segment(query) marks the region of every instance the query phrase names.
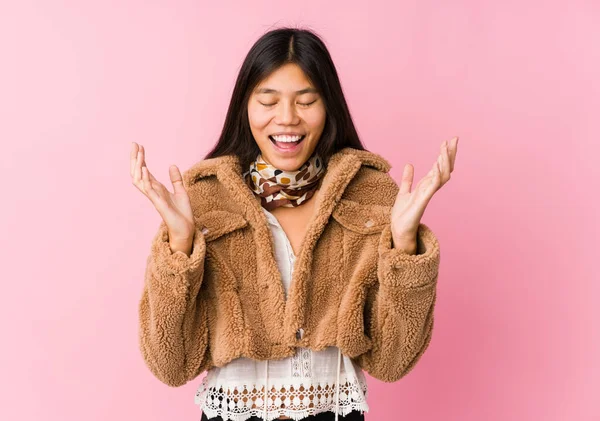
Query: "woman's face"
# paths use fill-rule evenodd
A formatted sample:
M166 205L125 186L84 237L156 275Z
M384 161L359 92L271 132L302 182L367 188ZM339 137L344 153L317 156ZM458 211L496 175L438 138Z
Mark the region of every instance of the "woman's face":
M265 161L279 169L289 171L296 170L309 159L314 151L322 133L326 119L326 113L322 98L298 65L290 63L284 65L270 74L266 79L259 83L250 96L248 104L248 114L251 131Z

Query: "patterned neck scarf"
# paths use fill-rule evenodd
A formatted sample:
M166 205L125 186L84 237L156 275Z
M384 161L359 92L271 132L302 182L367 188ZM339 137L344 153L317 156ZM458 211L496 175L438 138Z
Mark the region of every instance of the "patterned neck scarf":
M264 161L260 153L256 160L251 163L248 171L243 174L247 184L253 192L261 197L261 203L264 208L269 211L281 206L288 207L296 207L309 200L314 194L325 171L322 160L317 154L313 154L300 168L294 171L286 171L278 169Z

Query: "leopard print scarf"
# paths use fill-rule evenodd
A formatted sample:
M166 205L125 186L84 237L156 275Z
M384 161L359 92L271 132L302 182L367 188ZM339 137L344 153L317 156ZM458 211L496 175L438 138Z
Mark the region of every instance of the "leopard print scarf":
M269 211L281 206L288 207L296 207L309 200L314 194L319 185L325 171L322 160L318 154L313 154L301 167L294 171L286 171L278 169L264 161L260 153L256 160L251 163L248 171L243 174L246 183L254 193L261 197L261 203L264 208Z

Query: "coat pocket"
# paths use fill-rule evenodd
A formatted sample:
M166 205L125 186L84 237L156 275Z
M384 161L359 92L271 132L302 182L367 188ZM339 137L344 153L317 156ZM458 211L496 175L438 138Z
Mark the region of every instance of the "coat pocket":
M365 234L381 233L385 226L390 223L391 211L392 207L388 206L373 204L363 204L353 201L345 199L341 199L334 209L332 213L333 218L341 225L345 228L356 233Z
M236 230L246 227L249 223L242 215L231 212L220 210L213 210L203 214L199 217L195 217L196 222L201 229L206 241L209 242L213 241Z

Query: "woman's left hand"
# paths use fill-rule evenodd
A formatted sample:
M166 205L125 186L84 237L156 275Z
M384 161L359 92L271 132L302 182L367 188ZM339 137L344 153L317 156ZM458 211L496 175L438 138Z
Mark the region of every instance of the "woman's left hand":
M453 170L457 151L458 137L454 137L450 142L444 141L441 146L441 152L430 171L421 179L411 193L411 188L413 180L414 168L410 163L405 165L399 191L391 212L391 229L394 248L402 248L413 255L416 250L418 228L426 207L435 192L439 190L450 178L450 174Z

